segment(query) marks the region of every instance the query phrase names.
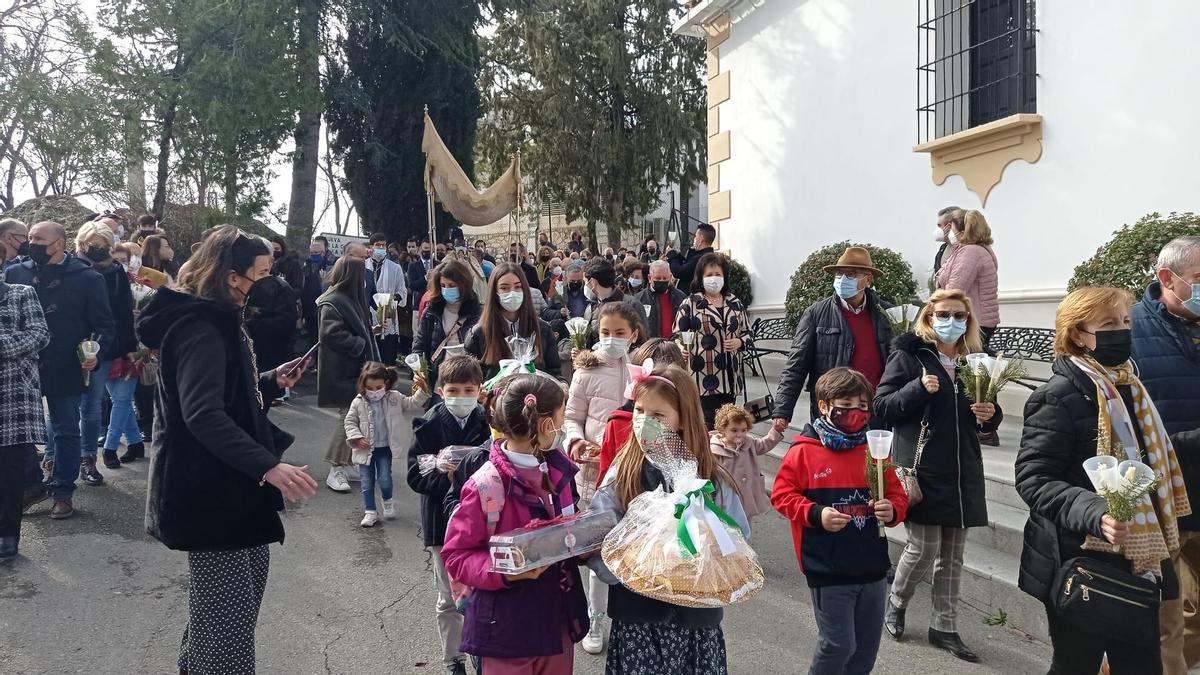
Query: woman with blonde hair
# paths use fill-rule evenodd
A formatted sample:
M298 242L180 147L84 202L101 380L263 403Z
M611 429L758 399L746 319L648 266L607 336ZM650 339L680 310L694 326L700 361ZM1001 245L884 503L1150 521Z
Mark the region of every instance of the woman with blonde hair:
M975 317L980 326L981 338L985 350L1000 320L998 300L998 260L992 248L993 240L990 228L983 214L979 211L958 209L950 214L948 220L950 227L946 240L952 247L937 275L936 284L938 289L957 289L963 291L971 301Z
M1120 288L1092 287L1075 290L1060 303L1056 314L1055 358L1050 379L1030 396L1025 408L1024 428L1015 467L1016 489L1031 510L1025 528L1018 587L1045 603L1053 654L1050 673L1097 673L1106 653L1111 674L1186 673L1183 652L1183 609L1172 556L1180 547L1178 519L1192 513L1174 449L1154 404L1130 362L1132 295ZM1160 603L1122 603L1123 621L1118 625L1105 621L1081 621L1061 599L1056 582L1069 569L1081 566L1121 583L1151 586L1143 597L1161 598ZM1100 454L1147 463L1163 480L1137 507L1134 519L1123 523L1109 514L1106 499L1096 494L1082 462Z
M957 628L957 604L968 527L987 526L983 465L978 431L994 431L1003 419L999 407L992 403L972 403L956 383L956 360L981 350L978 322L968 298L961 290L940 290L934 293L917 317L913 332L896 337L873 403L874 415L894 431L893 459L898 467L915 469L923 499L910 505L906 519L907 544L899 561L885 616L885 628L897 640L904 634L906 608L919 583L933 569L932 587L933 611L928 636L930 643L966 661L979 659L961 640Z

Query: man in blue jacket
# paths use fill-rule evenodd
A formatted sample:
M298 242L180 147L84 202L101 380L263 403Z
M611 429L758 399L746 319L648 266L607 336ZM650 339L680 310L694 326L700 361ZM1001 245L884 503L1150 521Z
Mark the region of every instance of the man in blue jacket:
M54 503L49 516L54 519L65 519L74 515L72 500L81 459L80 400L84 390L84 374L97 366L97 358L81 359L78 350L81 342L91 339L100 342L100 354L115 340L115 327L103 278L88 262L67 252L67 233L59 223L45 221L35 225L29 232L29 260L5 270L5 282L33 286L43 309L50 334L50 344L39 353L39 369L42 393L46 400L55 454L50 489ZM91 377L107 377L107 373L90 372Z
M1180 581L1180 602L1163 604L1160 626L1164 673L1185 672L1200 661L1200 585L1196 582L1200 569L1200 236L1183 236L1170 241L1161 251L1156 264L1155 280L1149 284L1142 299L1132 309L1132 337L1131 352L1141 378L1158 410L1164 426L1175 447L1192 507L1192 515L1179 518L1180 550L1172 556Z

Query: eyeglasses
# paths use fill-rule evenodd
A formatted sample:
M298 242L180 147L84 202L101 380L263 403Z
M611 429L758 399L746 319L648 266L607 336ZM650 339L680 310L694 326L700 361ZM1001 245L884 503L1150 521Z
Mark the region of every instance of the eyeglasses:
M965 321L969 317L969 313L961 311L954 312L944 311L936 311L932 314L939 320L945 320L952 319L956 321Z

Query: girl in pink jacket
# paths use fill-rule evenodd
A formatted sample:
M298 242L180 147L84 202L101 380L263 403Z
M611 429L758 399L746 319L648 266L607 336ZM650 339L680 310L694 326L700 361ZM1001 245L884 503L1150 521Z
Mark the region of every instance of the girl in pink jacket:
M599 482L598 470L600 449L607 423L612 413L629 398L631 391L627 391L631 380L628 370L629 348L639 340L641 321L636 309L625 301L601 304L596 314L600 340L593 350L579 352L574 361L575 368L566 405L564 431L571 456L580 466L577 484L583 508L587 508ZM590 655L603 652L608 593L607 584L584 570L592 628L581 644Z
M728 471L741 495L744 510L749 518L765 512L771 512L773 508L765 488L765 480L759 467L757 457L767 453L782 441L782 434L772 427L765 437L760 438L748 433L755 421L745 408L732 404L726 404L717 411L715 419L715 431L710 434L710 449L720 464Z
M576 512L574 484L576 468L560 448L560 435L564 414L564 394L558 382L541 374L514 375L493 405L493 423L506 438L493 442L487 464L462 486L460 503L450 519L441 554L450 577L470 588L460 649L482 659L482 670L490 675L510 675L534 673L570 674L573 670L574 646L588 631L588 616L577 561L572 559L512 576L490 571L489 536L524 527L534 519L548 520ZM479 482L490 477L498 477L503 498L497 514L487 514L495 502L483 503Z

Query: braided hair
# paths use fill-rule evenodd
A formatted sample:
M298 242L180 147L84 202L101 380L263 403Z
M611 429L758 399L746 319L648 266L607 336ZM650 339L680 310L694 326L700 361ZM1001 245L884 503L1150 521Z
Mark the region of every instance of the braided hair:
M539 464L545 463L545 450L540 446L538 428L543 417L553 417L565 404L565 395L562 385L552 378L531 374L520 374L506 379L504 389L493 407L493 421L503 434L510 439L524 439L531 443ZM542 486L548 493L553 494L553 486L547 472L542 472Z

